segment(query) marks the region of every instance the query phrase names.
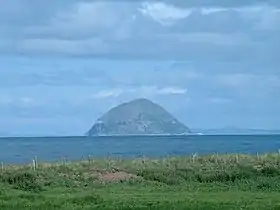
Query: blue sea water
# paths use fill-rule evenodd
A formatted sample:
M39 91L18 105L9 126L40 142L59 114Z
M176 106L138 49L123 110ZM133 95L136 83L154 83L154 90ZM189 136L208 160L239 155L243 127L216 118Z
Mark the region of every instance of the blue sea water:
M161 157L169 155L183 156L195 153L200 155L218 153L243 153L252 154L270 152L277 152L280 147L280 135L208 135L198 136L143 136L111 137L57 137L25 138L0 138L0 162L9 163L30 163L36 155L40 161L57 161L66 158L69 160L79 160L90 156L98 158L103 157L114 157L127 158L140 157L144 155L147 157Z

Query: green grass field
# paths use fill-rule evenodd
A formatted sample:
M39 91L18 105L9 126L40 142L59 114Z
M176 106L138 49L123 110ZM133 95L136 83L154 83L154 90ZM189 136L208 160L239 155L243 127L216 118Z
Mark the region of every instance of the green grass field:
M44 210L69 210L78 209L83 210L104 209L136 209L140 210L157 209L162 210L179 209L200 210L245 209L280 209L280 154L268 154L263 156L230 155L196 156L181 158L173 157L155 160L145 158L129 160L114 159L94 160L89 159L79 162L70 162L47 164L37 163L35 169L33 165L17 166L4 166L0 173L0 210L25 210L29 209Z

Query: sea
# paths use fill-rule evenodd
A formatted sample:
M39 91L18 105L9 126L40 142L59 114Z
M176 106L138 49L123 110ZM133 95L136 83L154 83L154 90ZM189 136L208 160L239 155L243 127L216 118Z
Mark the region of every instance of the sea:
M201 155L219 153L219 154L234 153L250 154L275 152L279 152L280 146L280 135L192 135L188 136L127 136L123 137L119 136L113 137L41 137L23 138L19 137L15 138L0 138L0 162L7 164L20 164L31 163L35 156L39 161L48 162L64 160L74 161L84 159L89 157L96 158L136 158L143 157L156 158L170 156L185 156L194 154Z

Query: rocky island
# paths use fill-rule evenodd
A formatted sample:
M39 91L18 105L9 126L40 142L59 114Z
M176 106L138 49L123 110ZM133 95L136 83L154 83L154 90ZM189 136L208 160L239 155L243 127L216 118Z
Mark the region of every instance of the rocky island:
M119 105L113 108L99 118L97 120L90 130L85 134L88 136L110 136L121 135L119 136L128 135L183 135L191 133L190 129L182 123L177 120L174 116L168 112L161 106L149 100L144 98L140 98Z

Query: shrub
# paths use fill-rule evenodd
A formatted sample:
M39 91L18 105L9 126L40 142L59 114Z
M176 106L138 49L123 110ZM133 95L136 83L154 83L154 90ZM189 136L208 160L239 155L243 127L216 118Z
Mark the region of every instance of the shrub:
M141 176L142 177L146 180L155 181L163 183L170 185L175 185L181 183L182 179L182 178L175 173L175 171L167 170L168 171L160 170L150 170L144 169L146 170L142 170L137 173L137 176Z
M0 175L0 179L2 182L7 183L13 186L14 188L26 191L33 191L37 192L42 190L42 186L39 183L37 177L38 176L34 173L18 171L14 173L8 172L4 173Z

